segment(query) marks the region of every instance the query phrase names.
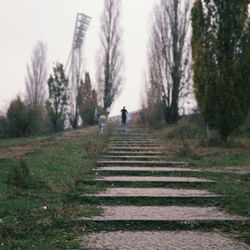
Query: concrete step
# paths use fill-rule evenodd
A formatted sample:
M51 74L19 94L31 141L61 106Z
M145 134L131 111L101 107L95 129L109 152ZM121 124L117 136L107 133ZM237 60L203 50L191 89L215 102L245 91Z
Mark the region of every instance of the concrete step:
M114 134L111 138L110 136L110 140L132 140L130 141L135 140L150 140L155 139L153 140L158 140L157 138L150 136L152 135L146 134L139 135L133 134L123 134L119 135L121 134L117 135L119 134L115 135Z
M160 151L124 151L126 150L122 151L117 151L113 150L115 151L106 151L105 154L110 155L129 155L127 156L133 155L131 156L136 155L149 155L147 156L153 155L151 156L158 155L162 155L164 154Z
M164 147L160 146L150 146L152 147L146 146L141 147L143 146L113 146L109 145L108 147L110 150L117 151L138 151L142 152L145 151L155 151L164 150Z
M182 167L148 167L122 166L106 166L104 167L100 167L93 169L94 171L101 172L115 172L113 171L120 172L125 172L123 173L130 172L143 172L147 173L154 172L202 172L202 170L201 169L197 169Z
M131 143L135 142L138 143L136 142L140 143L145 142L154 143L156 142L161 143L161 141L155 139L149 138L140 138L136 137L138 138L132 137L125 137L123 138L119 138L119 140L115 139L110 139L109 142L122 143L124 142Z
M221 211L217 208L213 206L209 207L195 206L101 206L100 208L103 212L101 216L86 217L82 217L77 220L92 221L107 221L111 222L117 221L121 222L124 221L128 223L131 221L140 221L147 222L145 221L158 222L168 222L197 223L201 222L230 221L249 221L249 218L238 216L233 216L228 214Z
M129 138L133 138L138 137L143 138L147 137L147 138L152 136L152 134L147 132L130 131L128 130L120 130L122 131L112 132L112 137Z
M166 160L166 157L157 155L158 156L152 155L121 155L104 155L99 159L102 160L128 160L132 161L139 160L144 160L146 161L151 160L149 161L156 160Z
M135 197L139 198L143 197L160 198L158 197L167 198L210 198L221 197L221 195L219 195L209 192L205 190L193 189L180 189L160 188L109 188L104 191L96 194L87 194L82 196L93 197L111 197L115 198L126 197L126 198Z
M80 245L84 248L87 247L91 249L101 250L105 249L114 250L184 250L237 250L249 250L250 248L247 244L237 241L230 235L223 233L217 232L193 231L154 231L126 231L104 232L89 233L84 235L79 238Z
M132 147L134 146L139 147L137 146L144 147L161 147L163 146L159 143L155 143L141 142L128 142L130 143L124 142L113 142L108 144L111 146L124 146L128 147L132 146Z
M183 165L187 165L187 162L183 162L165 161L153 161L147 160L149 161L137 160L99 160L97 162L99 166L108 165L116 165L120 166L124 165L129 166L166 166Z
M133 137L129 138L112 138L111 136L110 142L125 142L123 141L128 142L159 142L159 140L151 138L146 138L148 137L142 138L140 138L136 137L138 138Z
M86 180L83 182L92 182L101 183L105 182L118 183L122 182L143 183L163 183L167 184L172 183L178 184L179 183L185 183L189 184L196 183L205 183L203 184L215 183L215 181L201 178L191 177L178 177L158 176L100 176L93 180Z

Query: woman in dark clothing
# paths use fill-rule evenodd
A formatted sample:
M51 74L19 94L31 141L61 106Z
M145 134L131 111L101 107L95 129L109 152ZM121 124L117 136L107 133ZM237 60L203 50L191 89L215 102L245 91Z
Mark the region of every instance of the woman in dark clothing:
M126 124L127 115L128 111L126 110L125 105L121 111L122 123L125 124Z

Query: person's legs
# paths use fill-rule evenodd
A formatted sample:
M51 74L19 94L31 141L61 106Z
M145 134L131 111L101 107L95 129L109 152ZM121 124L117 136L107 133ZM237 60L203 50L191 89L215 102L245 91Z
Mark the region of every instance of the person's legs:
M126 116L122 116L122 123L125 124L126 124Z

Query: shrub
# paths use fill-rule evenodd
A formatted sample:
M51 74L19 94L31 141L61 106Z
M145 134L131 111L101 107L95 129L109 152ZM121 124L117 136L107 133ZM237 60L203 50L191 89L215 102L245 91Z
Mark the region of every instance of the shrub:
M4 138L8 137L8 119L6 117L2 116L0 116L0 138Z
M40 126L39 121L41 121L42 120L38 118L41 116L38 110L31 107L31 106L24 103L19 96L16 99L11 102L7 112L7 128L9 136L14 137L28 136L29 135L34 132L38 131Z
M7 180L8 183L11 187L16 188L26 188L30 186L31 184L31 177L30 172L28 167L24 161L20 161L19 164L17 164L13 165L8 175Z
M179 139L183 140L188 139L194 139L198 137L199 137L199 135L204 133L204 127L196 121L194 122L187 120L189 119L183 118L176 124L172 125L168 125L164 133L164 137L167 139Z
M146 124L147 125L152 128L160 128L164 123L164 117L162 107L160 103L152 104L151 105L147 107L142 109L141 116L141 122Z

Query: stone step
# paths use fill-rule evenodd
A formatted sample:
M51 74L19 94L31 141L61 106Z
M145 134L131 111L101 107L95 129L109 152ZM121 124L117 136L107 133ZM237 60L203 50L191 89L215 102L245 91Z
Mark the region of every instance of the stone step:
M111 137L110 136L110 140L159 140L154 138L150 135L132 135L130 134L118 135L119 134L115 135Z
M137 146L144 147L159 147L163 146L159 143L155 143L139 142L128 142L130 143L125 142L119 143L113 142L108 144L111 146L124 146L129 147L134 146L139 147Z
M87 194L82 196L93 197L112 197L117 198L124 197L128 198L133 197L143 197L160 198L158 197L167 198L210 198L221 197L223 196L219 195L209 192L205 190L193 189L180 189L160 188L109 188L104 191L96 194Z
M124 231L91 233L85 234L79 238L80 245L84 248L86 246L91 249L101 250L105 249L114 250L167 250L217 250L249 250L250 248L247 244L234 240L232 236L224 233L199 231L194 231Z
M98 165L116 165L121 166L123 165L130 166L128 165L135 166L133 165L137 166L141 165L146 166L165 166L182 165L187 165L187 162L183 162L165 161L155 161L131 160L123 160L125 161L119 160L101 160L97 161Z
M103 211L102 215L98 216L88 217L82 217L77 220L92 221L118 221L122 222L123 221L127 222L134 221L170 222L196 223L210 221L210 222L221 221L249 221L249 218L238 216L233 216L225 213L219 210L213 206L209 207L195 206L103 206L99 207Z
M110 142L125 142L123 141L128 142L159 142L159 140L151 138L138 138L132 137L130 138L112 138L111 137Z
M108 142L111 144L120 144L118 145L122 144L123 146L123 144L128 145L132 145L136 144L134 145L141 144L148 144L161 145L161 142L153 140L125 140L125 139L120 141L116 141L112 140Z
M166 157L162 156L148 155L150 156L146 155L128 155L130 156L124 155L104 155L99 159L104 160L132 160L130 161L135 160L152 160L150 161L155 160L166 160Z
M94 171L101 172L110 172L114 171L121 172L146 172L144 173L151 172L202 172L202 170L201 169L197 169L180 167L148 167L122 166L107 166L103 167L100 167L93 169Z
M140 146L110 146L109 144L108 148L111 150L118 151L141 151L139 152L146 151L157 151L162 150L165 148L161 146L160 147L158 146L151 147L147 146L149 147L143 146L144 147Z
M147 137L146 138L153 136L149 133L132 131L125 130L118 132L114 132L112 133L112 137L116 137L125 138L123 139L128 138L133 138L138 137L143 138Z
M106 151L105 154L110 155L162 155L164 154L160 151L127 151L123 150L125 151Z
M85 180L85 182L97 182L101 183L104 182L109 182L113 183L116 182L120 183L119 182L146 183L167 183L165 184L172 183L176 183L174 184L181 183L189 183L215 183L215 181L201 178L191 177L177 177L159 176L100 176L93 180Z

